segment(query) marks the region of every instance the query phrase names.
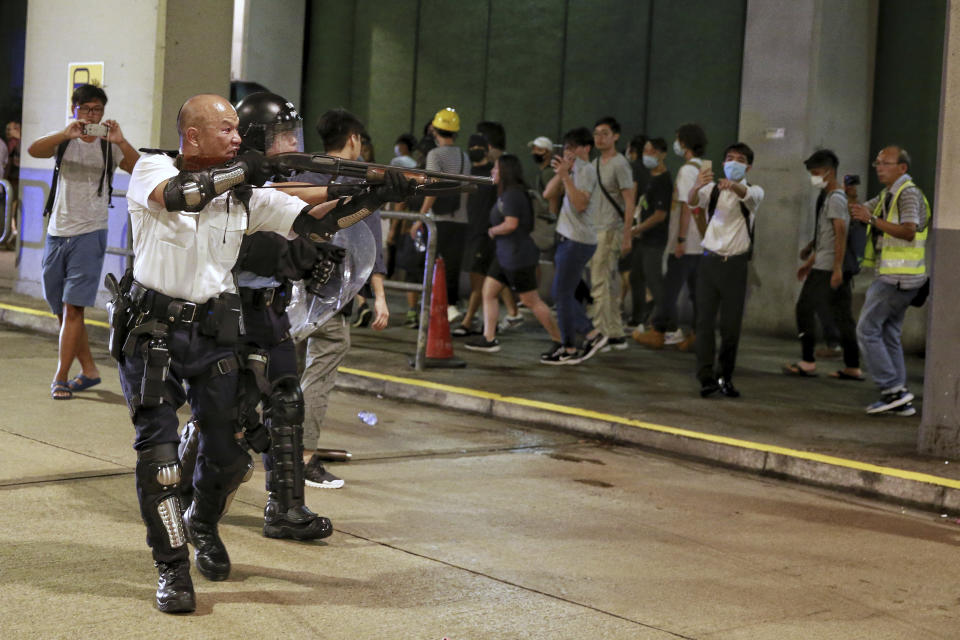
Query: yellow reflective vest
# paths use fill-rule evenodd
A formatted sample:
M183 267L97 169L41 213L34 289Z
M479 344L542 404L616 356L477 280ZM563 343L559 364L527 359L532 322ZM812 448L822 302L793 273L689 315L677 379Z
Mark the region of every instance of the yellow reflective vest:
M925 258L925 247L930 225L931 211L926 196L921 193L925 208L925 220L922 231L917 230L912 241L908 241L883 233L878 272L880 274L907 275L922 275L926 273ZM900 224L898 205L900 195L906 187L917 186L909 180L898 188L891 200L890 207L883 217L883 204L888 191L885 187L880 194L873 215L895 224ZM877 266L876 254L873 243L869 240L866 245L863 263L864 268Z

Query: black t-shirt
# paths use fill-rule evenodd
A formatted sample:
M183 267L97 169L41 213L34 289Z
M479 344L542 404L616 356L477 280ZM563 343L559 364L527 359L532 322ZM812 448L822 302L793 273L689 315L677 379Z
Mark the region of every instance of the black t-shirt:
M648 220L658 209L666 212L667 216L662 222L645 231L640 238L640 244L644 246L665 247L667 243L670 211L673 191L673 183L669 171L665 172L655 176L651 176L644 194L644 205L641 211L641 222Z
M490 211L497 199L497 186L478 185L476 191L469 193L467 201L468 231L468 237L485 236L490 225ZM470 175L486 177L490 177L493 166L492 162L484 165L471 166Z
M496 257L503 270L512 271L536 265L539 259L539 250L530 235L534 225L532 205L525 190L521 188L509 188L495 202L489 213L489 220L491 227L502 223L505 217L514 217L518 219L518 226L511 234L494 236Z
M631 163L630 162L634 181L636 182L636 194L644 194L650 181L651 177L649 170L648 170L639 159L636 161Z

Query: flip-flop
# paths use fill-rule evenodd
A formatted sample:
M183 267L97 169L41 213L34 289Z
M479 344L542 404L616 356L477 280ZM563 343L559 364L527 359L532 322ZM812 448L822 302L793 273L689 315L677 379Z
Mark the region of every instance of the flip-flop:
M849 374L842 370L838 370L835 372L830 374L831 378L842 380L857 381L864 381L866 377L862 376L858 376Z
M51 385L51 398L55 400L63 400L72 399L73 393L66 381L54 381ZM61 394L66 393L66 395L56 395Z
M818 377L817 372L807 372L800 367L798 363L792 363L792 364L783 366L781 369L784 375L799 377Z
M82 391L101 383L101 377L93 378L89 378L81 373L65 385L73 392Z

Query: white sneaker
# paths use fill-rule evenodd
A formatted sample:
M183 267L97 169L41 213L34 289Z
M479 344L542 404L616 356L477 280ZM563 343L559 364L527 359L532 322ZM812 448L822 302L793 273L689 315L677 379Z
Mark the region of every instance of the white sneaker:
M460 318L462 314L456 305L448 305L447 314L448 312L448 322L452 323L453 322Z
M684 335L682 329L677 329L676 331L670 332L665 332L664 337L664 345L673 345L678 344L684 340Z
M505 331L519 326L523 324L525 319L519 312L516 316L512 316L508 315L503 318L498 325L498 329L501 331Z

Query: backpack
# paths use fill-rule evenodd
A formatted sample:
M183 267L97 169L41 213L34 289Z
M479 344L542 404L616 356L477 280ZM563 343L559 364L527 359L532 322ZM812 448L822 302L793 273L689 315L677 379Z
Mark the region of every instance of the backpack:
M750 242L747 254L748 261L752 260L754 244L754 229L751 222L749 209L744 205L742 201L738 201L739 205L747 227ZM711 193L707 210L707 224L709 224L715 212L721 190L715 184Z
M533 189L527 189L527 194L531 205L533 217L533 227L529 234L540 251L548 251L554 247L555 241L557 218L550 212L548 202L540 193Z
M112 158L112 146L105 138L100 138L101 149L104 163L104 167L101 173L99 187L97 193L98 197L102 195L105 180L108 187L108 205L112 209L112 178L115 167ZM52 211L59 182L60 167L68 145L71 139L59 144L56 151L54 171L50 189L42 216L48 216Z

